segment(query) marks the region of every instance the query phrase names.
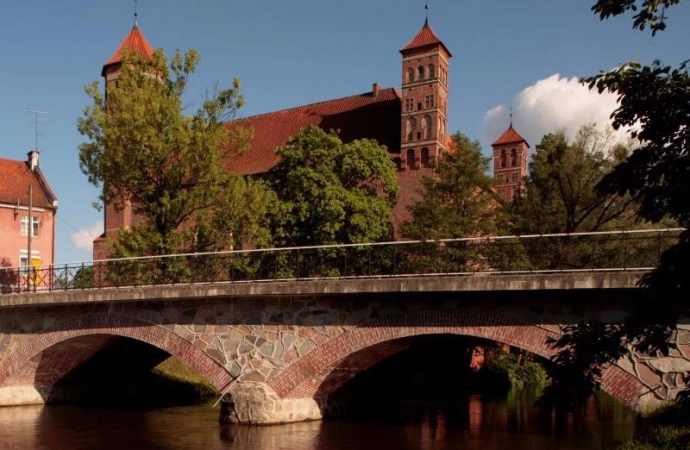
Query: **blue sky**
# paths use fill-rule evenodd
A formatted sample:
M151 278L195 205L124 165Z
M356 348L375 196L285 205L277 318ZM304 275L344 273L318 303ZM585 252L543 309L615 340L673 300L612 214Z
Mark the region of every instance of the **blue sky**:
M605 121L616 99L594 95L578 84L576 77L588 76L633 59L647 64L657 57L672 65L690 57L687 45L690 40L690 7L682 5L671 11L668 30L652 38L648 32L632 31L630 17L601 21L589 11L592 1L567 0L431 0L430 24L453 54L451 63L448 131L459 130L481 141L488 155L490 142L507 126L510 104L515 106L515 126L534 147L543 134L563 126L571 130L588 121ZM153 47L167 50L196 48L203 59L189 89L187 100L191 106L203 99L204 91L217 83L228 87L233 77L241 77L247 105L241 115L247 116L370 91L374 81L385 87L400 87L400 50L424 24L424 0L139 0L139 27ZM41 166L58 197L57 262L89 261L90 249L82 245L89 233L97 232L102 215L90 206L98 194L78 168L78 145L83 142L74 125L88 102L82 88L99 77L102 64L110 57L133 24L133 0L26 0L2 3L0 15L0 157L22 159L34 145L34 116L23 112L29 108L50 112L39 117Z

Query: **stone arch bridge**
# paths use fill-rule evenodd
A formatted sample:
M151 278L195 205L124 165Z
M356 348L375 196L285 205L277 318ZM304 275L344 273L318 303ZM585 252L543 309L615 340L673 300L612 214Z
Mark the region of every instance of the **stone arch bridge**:
M0 405L39 403L50 399L56 385L63 377L119 337L131 338L161 349L198 371L225 396L231 420L242 423L276 423L320 418L329 395L354 376L407 347L411 336L450 334L480 337L503 343L546 357L552 355L545 339L559 336L561 326L586 318L617 322L639 301L642 292L635 287L641 271L573 273L472 276L406 277L186 285L104 289L0 296ZM682 384L682 374L690 369L690 333L681 328L677 336L678 350L666 358L635 355L605 369L602 388L629 407L644 412L673 397Z

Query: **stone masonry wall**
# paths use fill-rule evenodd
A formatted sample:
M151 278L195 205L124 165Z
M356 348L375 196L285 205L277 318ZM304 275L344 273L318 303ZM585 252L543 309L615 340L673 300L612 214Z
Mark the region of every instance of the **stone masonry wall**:
M347 380L408 346L402 338L433 334L457 334L491 339L547 357L552 353L544 341L559 334L559 324L573 323L585 316L611 321L620 320L625 313L624 298L617 305L609 292L607 308L584 307L580 299L567 300L564 295L543 292L510 302L497 293L471 295L467 293L294 297L277 297L190 301L130 302L72 306L2 308L0 316L0 404L3 400L3 389L24 387L41 379L39 392L44 395L59 377L99 346L97 336L124 336L148 343L164 350L197 370L226 396L226 404L233 405L226 413L230 420L257 423L285 422L319 418L318 405ZM603 388L632 408L644 410L672 397L679 388L681 373L690 369L689 349L690 331L683 329L678 334L679 350L666 358L636 355L606 371ZM257 399L268 399L260 412ZM92 335L94 346L84 345ZM76 361L65 360L72 353ZM77 351L70 353L72 343Z

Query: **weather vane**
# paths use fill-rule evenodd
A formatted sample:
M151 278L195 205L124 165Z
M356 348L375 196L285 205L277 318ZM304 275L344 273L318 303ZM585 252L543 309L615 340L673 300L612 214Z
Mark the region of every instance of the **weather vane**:
M138 26L138 0L134 0L134 23L135 27Z
M426 0L425 4L425 8L426 20L428 23L428 18L430 6L429 5L429 0Z

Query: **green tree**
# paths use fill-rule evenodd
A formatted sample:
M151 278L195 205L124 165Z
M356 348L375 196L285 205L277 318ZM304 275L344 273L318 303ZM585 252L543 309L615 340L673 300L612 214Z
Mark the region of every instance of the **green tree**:
M561 338L552 343L557 352L552 374L556 380L560 374L568 372L570 377L568 383L554 383L546 393L545 401L570 406L580 403L599 386L602 365L614 361L629 351L666 354L674 347L671 341L681 314L687 307L690 296L690 235L687 230L690 220L690 159L690 78L687 61L674 68L655 61L649 66L629 63L584 81L594 88L619 94L619 107L613 114L613 127L633 127L633 136L638 139L640 147L603 179L599 186L601 192L628 195L640 203L640 218L656 222L670 218L686 229L678 242L663 253L659 266L641 280L641 286L645 288L648 300L643 304L620 325L606 326L585 323L567 330ZM634 11L634 28L642 30L649 26L653 34L664 29L667 8L680 4L682 0L598 0L592 9L603 19Z
M575 233L626 229L637 225L636 205L631 196L597 191L596 186L629 151L623 144L612 144L609 133L598 130L594 123L582 127L572 142L568 142L565 130L545 135L536 148L525 183L526 188L523 194L515 199L511 207L513 230L516 234ZM524 242L535 266L541 268L576 268L601 266L610 267L632 263L633 255L639 260L643 255L634 255L624 247L628 246L627 237L615 240L608 236L592 237L576 237L535 239Z
M487 175L490 159L482 155L480 143L459 132L452 137L452 147L449 153L439 158L433 176L422 178L420 192L422 199L411 207L413 220L402 225L402 233L406 238L432 240L493 235L505 230L507 225L507 217L500 206L500 199L493 189L493 179Z
M452 145L449 153L439 158L433 176L423 178L420 190L421 200L411 207L412 221L402 224L402 234L407 238L432 241L447 239L471 237L489 237L505 233L508 228L508 218L498 194L494 191L492 178L487 175L490 159L482 155L480 143L459 132L452 137ZM508 268L506 261L523 261L514 254L515 246L503 247L494 243L484 246L480 243L454 243L445 243L440 246L431 243L421 246L416 255L410 255L410 261L416 266L414 270L451 271L477 270L488 268Z
M382 241L392 238L391 209L395 202L399 191L395 174L395 167L386 148L372 140L362 139L345 144L339 138L336 132L327 133L314 125L302 130L276 151L282 159L268 174L267 178L279 201L278 209L273 214L275 239L282 245L299 246L360 243Z
M195 71L200 58L195 51L174 54L169 65L163 52L158 49L150 61L131 53L125 55L119 81L107 87L107 99L102 95L97 82L87 86L86 91L92 102L78 121L78 131L88 139L79 147L80 167L91 183L102 189L101 199L102 203L120 205L130 201L135 218L133 228L121 231L113 245L113 256L160 255L183 252L194 252L268 243L269 234L263 221L272 197L261 181L249 180L231 174L226 170L229 160L245 149L249 136L246 130L236 127L227 127L225 123L245 102L239 92L240 81L235 79L232 88L215 92L191 115L185 114L183 99L188 79Z

